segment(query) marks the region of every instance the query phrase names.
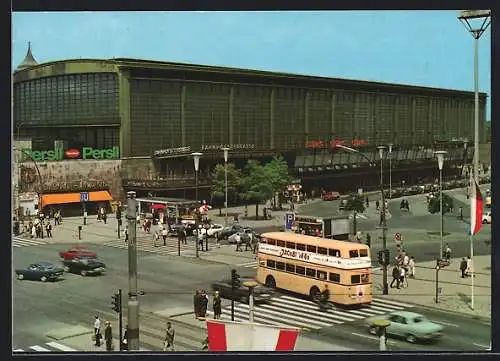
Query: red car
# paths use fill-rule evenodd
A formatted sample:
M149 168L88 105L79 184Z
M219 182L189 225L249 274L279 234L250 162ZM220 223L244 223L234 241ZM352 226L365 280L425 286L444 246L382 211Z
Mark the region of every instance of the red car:
M335 192L331 191L329 192L324 192L322 195L322 199L326 201L331 201L336 200L340 198L340 194L339 192Z
M75 258L85 257L90 258L96 258L97 254L95 252L87 251L85 247L82 247L76 246L68 250L59 252L59 256L65 260L71 260Z

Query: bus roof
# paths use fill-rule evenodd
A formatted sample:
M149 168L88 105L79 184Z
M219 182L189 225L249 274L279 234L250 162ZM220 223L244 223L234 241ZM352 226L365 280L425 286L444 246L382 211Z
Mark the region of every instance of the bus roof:
M367 245L345 241L341 241L333 239L322 238L313 236L299 234L291 232L269 232L261 234L261 237L265 238L269 238L277 240L293 242L322 247L333 247L331 246L345 247L348 249L370 249Z

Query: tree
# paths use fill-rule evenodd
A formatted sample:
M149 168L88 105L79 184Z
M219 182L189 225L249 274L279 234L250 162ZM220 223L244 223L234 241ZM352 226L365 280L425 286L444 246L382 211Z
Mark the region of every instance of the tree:
M233 163L227 163L227 174L228 196L228 204L231 198L235 202L242 184L242 174L241 170L237 169ZM213 182L211 193L212 197L223 199L225 200L225 191L226 187L225 180L225 166L222 164L217 164L213 171L211 175ZM219 215L221 215L222 209L223 208L219 208Z
M440 213L440 193L438 192L433 194L433 196L429 201L428 206L428 210L431 214ZM452 211L454 205L453 203L453 199L448 195L444 193L443 194L443 214L445 214Z
M261 165L258 161L252 160L249 159L243 171L244 178L242 184L242 197L247 200L255 203L256 207L256 219L258 219L259 204L273 195L273 188L265 167Z
M359 213L363 213L365 210L365 203L363 197L359 194L355 193L357 194L351 194L347 200L345 207L345 210L354 212L353 213L353 232L356 236L357 230L357 219L356 214Z
M284 158L280 156L276 156L264 166L270 185L272 189L273 199L273 206L276 207L276 193L283 191L285 186L291 183L292 179L291 175L289 174L288 165Z

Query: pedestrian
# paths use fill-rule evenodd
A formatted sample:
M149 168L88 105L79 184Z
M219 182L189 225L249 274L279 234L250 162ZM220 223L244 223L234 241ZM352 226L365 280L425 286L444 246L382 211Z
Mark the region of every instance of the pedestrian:
M245 250L243 251L247 251L248 249L252 250L252 233L246 233L246 232L242 235L244 236L245 246Z
M94 326L94 330L95 346L100 347L101 343L100 341L101 339L101 322L98 316L95 316Z
M415 278L415 261L413 256L411 256L408 264L409 268L409 277L411 278Z
M465 273L466 273L466 276L471 277L473 277L472 262L471 258L468 255L466 262L467 265Z
M197 237L197 241L198 245L197 246L199 250L203 251L203 239L204 241L203 233L204 229L201 224L198 226Z
M202 290L200 297L200 317L205 318L206 316L208 305L209 299L208 301L208 296L205 291L206 290Z
M104 224L107 224L107 215L108 214L104 213L103 212L102 217Z
M163 240L163 245L166 246L166 241L168 233L168 231L166 227L166 225L165 225L163 226L162 227L161 233Z
M376 200L375 206L376 204L376 210L379 210L380 204L379 200Z
M258 238L256 235L253 235L252 240L252 250L253 254L257 254L258 250L259 239Z
M222 311L221 306L221 298L219 294L219 291L216 291L213 300L213 304L214 318L216 319L220 319Z
M369 208L369 199L367 195L365 199L366 208Z
M461 272L461 278L465 278L466 276L467 262L465 258L466 257L463 257L459 267Z
M460 206L459 209L459 219L462 220L463 220L463 207Z
M121 341L121 349L124 350L128 350L128 325L126 325L124 332L122 337L123 337Z
M155 228L154 232L153 233L153 243L154 247L158 247L157 242L158 241L160 236L160 233L158 229L159 228Z
M405 287L404 283L406 275L406 269L404 266L399 268L399 283L402 287L403 288Z
M451 251L452 253L450 246L449 248L449 244L446 244L446 247L444 252L444 256L446 260L450 260L451 258Z
M127 243L128 241L128 225L127 225L123 232L124 232L124 236L125 236L124 242Z
M393 279L390 285L390 288L394 288L394 283L396 283L396 288L400 289L400 272L397 265L394 265L392 272L392 275Z
M196 290L193 298L193 302L195 317L196 318L200 317L200 291L198 290Z
M52 227L50 223L51 222L47 222L46 228L47 236L48 238L52 238L52 232L51 234Z
M29 238L37 238L37 229L35 225L33 225L31 229L31 237Z
M106 321L106 325L104 335L106 346L106 350L109 351L113 351L114 349L112 341L112 330L110 321Z
M184 245L187 245L187 232L185 227L183 226L182 225L180 232L181 232L182 238Z
M240 248L242 247L242 242L241 237L239 232L237 233L236 233L234 237L235 238L236 250L234 251L238 252L238 251L240 252L244 251Z
M167 327L165 331L165 339L163 349L163 351L175 351L174 348L174 341L175 331L171 324L171 322L167 322Z

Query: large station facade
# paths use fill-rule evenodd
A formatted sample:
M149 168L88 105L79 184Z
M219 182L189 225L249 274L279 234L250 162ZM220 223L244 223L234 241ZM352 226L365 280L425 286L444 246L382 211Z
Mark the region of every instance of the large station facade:
M374 161L379 161L376 146L394 144L391 156L393 182L417 182L419 178L435 175L437 166L433 153L437 146L449 150L444 176L458 174L460 167L472 160L472 139L474 123L474 97L472 92L229 68L132 59L76 59L37 64L29 51L27 58L14 74L14 137L31 157L23 156L25 174L20 176L26 187L33 158L37 163L45 187L58 186L64 179L69 184L93 181L107 183L115 197L123 197L123 191L134 190L141 194L187 197L194 196L194 172L192 152L201 152L199 180L200 192L208 194L211 169L223 160L222 146L230 147L230 161L242 167L249 157L265 161L277 154L284 156L293 172L306 189L323 188L345 191L376 186L379 181L377 173L363 157L335 149L337 143L357 148ZM480 93L480 141L485 142L486 94Z

